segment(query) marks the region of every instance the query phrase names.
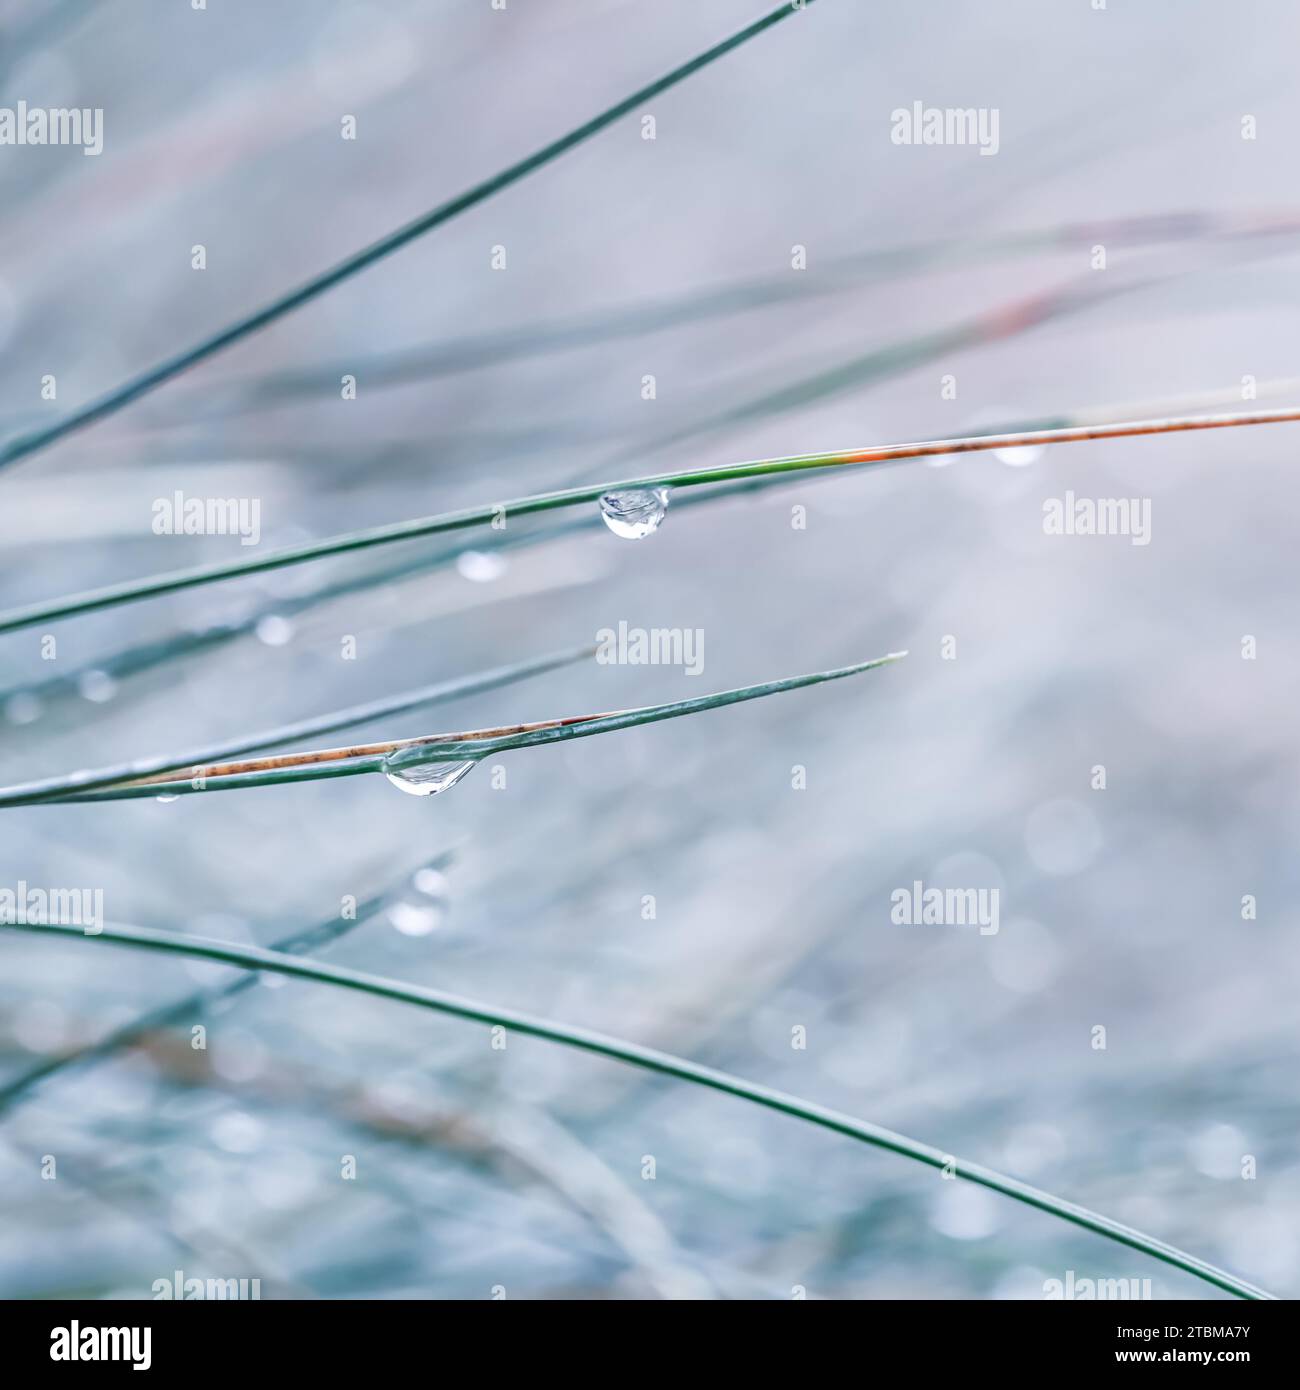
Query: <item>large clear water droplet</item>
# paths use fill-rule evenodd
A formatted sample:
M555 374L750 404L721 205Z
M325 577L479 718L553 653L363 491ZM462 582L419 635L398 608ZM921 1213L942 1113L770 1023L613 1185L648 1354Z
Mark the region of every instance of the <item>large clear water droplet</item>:
M386 772L385 776L398 789L408 794L422 796L434 795L449 789L465 777L476 765L473 760L454 764L433 762L415 765L396 771Z
M665 515L669 500L669 487L657 487L650 489L623 489L602 494L599 501L601 514L608 528L617 536L627 539L641 539L657 530Z

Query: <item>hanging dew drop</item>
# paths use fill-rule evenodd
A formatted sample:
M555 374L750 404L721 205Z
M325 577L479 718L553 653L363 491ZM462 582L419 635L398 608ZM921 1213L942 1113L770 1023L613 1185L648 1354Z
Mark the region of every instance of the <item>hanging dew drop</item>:
M430 935L439 927L443 918L443 908L435 903L422 904L408 901L400 901L389 907L387 915L389 923L402 935L417 937Z
M1045 446L1039 445L1021 445L992 450L995 457L1005 465L1013 467L1024 467L1032 465L1042 456Z
M465 578L475 583L489 583L500 577L507 570L507 562L502 556L489 552L474 550L467 550L458 555L456 563L458 572Z
M442 925L446 915L450 886L445 876L436 869L425 867L414 874L406 891L388 908L387 919L396 931L403 935L417 937L430 935Z
M659 487L651 489L633 489L617 490L603 494L599 501L601 514L608 528L618 537L634 540L644 538L657 530L666 513L669 500L669 487Z
M450 886L447 877L439 870L427 866L416 871L411 880L414 889L425 896L433 898L443 898L448 895Z
M179 798L178 794L163 794L155 797L156 802L160 804L166 804L177 801Z
M969 421L970 433L979 434L1016 432L1016 425L1008 431L1008 422L1020 419L1025 415L1026 411L1001 405L994 405L973 414ZM991 450L993 457L1006 466L1016 468L1031 466L1041 458L1045 451L1046 446L1039 444L1015 445Z
M462 780L475 766L475 761L466 761L458 764L430 763L415 765L398 771L386 772L385 776L398 789L410 795L429 796L443 792Z

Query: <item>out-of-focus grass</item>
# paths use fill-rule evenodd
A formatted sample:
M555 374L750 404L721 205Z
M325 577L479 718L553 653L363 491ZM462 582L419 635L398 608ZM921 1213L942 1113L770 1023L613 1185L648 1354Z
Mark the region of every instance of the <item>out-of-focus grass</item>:
M90 938L79 926L22 927L34 931L53 930L61 935L195 957L256 970L266 970L361 992L382 999L413 1004L468 1021L509 1030L598 1055L679 1080L716 1090L909 1158L1007 1196L1162 1261L1244 1299L1271 1299L1273 1295L1181 1250L1113 1220L1001 1174L873 1124L653 1049L508 1009L279 952L114 923Z

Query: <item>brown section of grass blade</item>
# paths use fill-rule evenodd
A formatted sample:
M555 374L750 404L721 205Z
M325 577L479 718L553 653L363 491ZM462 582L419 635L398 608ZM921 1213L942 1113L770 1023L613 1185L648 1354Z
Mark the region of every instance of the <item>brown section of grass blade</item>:
M174 779L178 771L191 778L201 769L224 759L371 721L380 718L490 690L563 667L595 654L595 645L574 648L539 658L431 685L214 744L182 754L145 759L0 789L0 807L33 804L61 797L71 791L86 793L122 784L139 785ZM357 746L352 754L339 751L339 756L360 756L363 752L377 751L385 745ZM276 759L262 759L269 767Z
M475 761L490 754L636 727L845 678L900 660L906 653L902 651L841 668L771 681L684 700L639 708L317 750L184 769L184 780L164 776L127 780L89 792L75 777L64 781L65 795L53 795L48 785L39 797L26 800L18 789L0 801L4 806L126 799L160 794L181 795L385 771L397 772L427 763Z
M1300 406L1277 410L1120 422L1002 434L966 436L785 457L587 485L353 532L243 560L195 568L117 584L0 614L0 633L181 590L435 534L490 524L495 518L536 514L597 501L605 492L654 487L687 488L762 476L839 467L864 466L951 454L1293 422L1300 420Z

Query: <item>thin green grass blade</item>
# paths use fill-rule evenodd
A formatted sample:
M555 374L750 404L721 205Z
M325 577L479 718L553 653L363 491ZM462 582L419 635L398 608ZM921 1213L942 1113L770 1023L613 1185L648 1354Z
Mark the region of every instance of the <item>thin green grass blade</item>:
M208 584L426 536L490 524L495 518L531 515L594 502L605 492L659 487L688 488L763 476L833 468L876 466L910 459L989 450L1300 421L1300 406L1276 410L1131 421L1010 434L966 436L776 458L586 485L357 531L251 557L129 581L0 614L0 633Z
M888 275L1056 249L1078 240L1078 223L1058 227L970 240L947 240L870 250L820 261L817 275L756 277L648 302L635 302L586 315L376 353L345 362L275 370L227 381L200 400L177 402L175 412L188 421L274 407L286 402L336 391L339 376L350 372L370 390L433 379L646 334L797 300L832 296ZM1169 218L1158 216L1116 227L1107 244L1140 245L1171 240ZM1195 235L1208 236L1217 224L1211 219L1197 226ZM1100 225L1086 228L1089 243L1103 238Z
M0 705L15 694L33 695L40 701L80 695L80 681L90 672L106 674L118 681L153 671L175 660L207 652L255 633L264 618L296 617L333 600L361 593L454 565L467 547L457 544L432 553L424 553L372 570L335 579L307 591L269 599L239 618L219 621L200 629L173 633L98 656L65 672L49 675L35 682L16 683L0 691ZM592 516L524 534L497 531L476 541L473 548L479 551L503 551L541 543L601 522ZM698 494L686 500L707 500L707 494Z
M370 390L454 375L540 355L567 351L793 301L836 295L890 276L1101 243L1129 247L1219 239L1257 239L1263 235L1281 238L1300 231L1300 220L1275 215L1164 214L1084 224L1076 223L980 238L950 239L872 249L819 261L816 275L755 277L650 302L635 302L581 316L376 353L347 361L276 370L225 381L215 390L174 403L174 416L191 422L274 407L292 401L337 391L338 378L350 372Z
M47 1058L0 1087L0 1113L28 1094L31 1090L53 1076L101 1062L167 1028L192 1024L215 1004L236 997L256 985L259 976L250 973L224 984L200 988L182 999L149 1012L73 1052ZM375 917L393 899L398 890L395 885L357 904L353 918L332 917L307 928L295 931L272 943L272 950L289 954L310 954L336 942ZM422 868L442 870L454 860L454 850L438 854L402 876L403 881Z
M593 654L596 647L589 645L412 690L178 754L139 759L105 768L86 771L0 788L0 808L34 804L76 793L85 793L125 781L220 762L243 754L369 722L375 719L501 687L566 666Z
M81 678L91 672L107 674L118 681L152 671L172 661L216 648L253 633L263 618L308 612L321 604L453 565L466 548L462 544L373 570L330 581L307 592L276 598L237 620L218 623L198 631L180 633L123 648L36 682L14 684L0 691L0 705L15 694L31 694L41 701L79 694ZM1240 385L1173 396L1076 408L1060 414L1006 421L978 432L986 435L1071 428L1150 416L1176 415L1199 409L1229 406L1240 400ZM494 531L473 541L474 550L495 552L529 548L602 525L600 517L595 514L541 526L526 533ZM760 476L693 492L689 490L673 501L674 515L696 506L812 479L826 481L826 473ZM1258 382L1256 389L1258 400L1300 393L1300 376Z
M787 414L917 369L923 365L960 352L1016 337L1066 316L1092 310L1117 297L1138 292L1188 274L1182 269L1141 277L1109 280L1099 288L1096 276L1075 277L1057 287L1000 303L951 325L893 342L791 380L792 370L788 366L779 385L635 446L636 453L626 449L606 464L617 468L626 458L666 450L708 434L764 418Z
M179 796L381 772L398 772L429 763L475 761L494 754L613 732L812 686L856 675L897 661L908 654L902 651L837 669L786 678L654 706L468 734L431 735L393 751L341 756L336 759L306 762L295 766L272 765L257 770L224 775L206 768L202 778L126 786L41 797L33 802L16 795L2 803L7 806Z
M83 927L28 925L15 928L36 934L52 933L204 959L328 984L492 1027L497 1026L730 1095L955 1175L1145 1254L1243 1299L1273 1299L1274 1295L1172 1245L1071 1202L898 1133L820 1105L666 1053L584 1029L387 978L265 949L131 926L107 924L95 938L87 938Z
M33 454L61 438L113 414L186 371L303 306L349 278L555 160L642 105L813 2L795 7L788 0L771 12L520 161L357 252L340 263L195 346L167 360L44 429L17 436L0 447L0 467Z

